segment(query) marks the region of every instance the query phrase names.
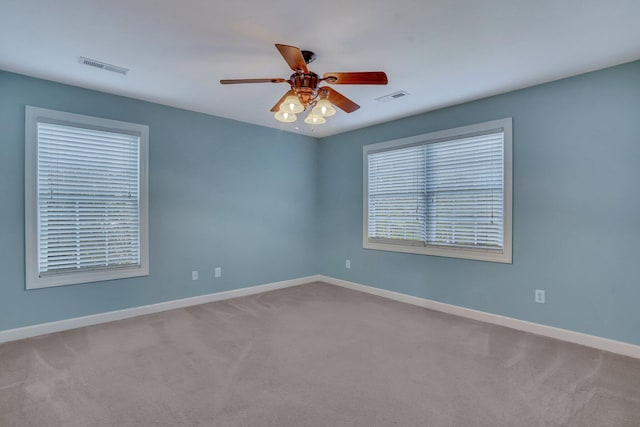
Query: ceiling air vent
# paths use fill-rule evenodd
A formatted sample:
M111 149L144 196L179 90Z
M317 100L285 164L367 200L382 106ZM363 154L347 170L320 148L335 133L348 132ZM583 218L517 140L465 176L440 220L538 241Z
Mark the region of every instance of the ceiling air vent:
M382 102L387 102L395 100L409 95L407 92L403 91L399 91L380 97L376 98L377 101Z
M129 70L125 68L113 65L96 60L84 57L80 57L78 61L82 64L94 67L124 75L126 75Z

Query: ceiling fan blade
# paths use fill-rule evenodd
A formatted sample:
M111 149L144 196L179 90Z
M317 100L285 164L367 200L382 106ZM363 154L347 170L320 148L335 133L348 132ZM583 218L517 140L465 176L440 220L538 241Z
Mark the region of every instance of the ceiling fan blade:
M273 107L270 111L273 112L278 112L280 106L286 97L296 93L292 90L288 90Z
M360 108L360 106L335 90L330 87L325 86L320 89L328 92L328 99L332 104L341 109L347 113L350 113Z
M307 65L303 56L300 49L297 47L281 44L274 44L292 70L297 71L303 71L304 73L308 73Z
M254 83L284 83L288 80L281 78L258 78L256 79L230 79L220 80L220 84L233 84Z
M389 82L385 73L379 70L374 72L348 72L326 73L323 76L327 83L332 84L355 84L378 85L385 85Z

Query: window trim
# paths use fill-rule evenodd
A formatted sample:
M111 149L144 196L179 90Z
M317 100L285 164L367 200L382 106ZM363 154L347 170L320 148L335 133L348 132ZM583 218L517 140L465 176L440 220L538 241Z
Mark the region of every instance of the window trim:
M25 256L26 290L109 280L145 276L149 275L148 212L148 144L149 128L145 125L106 119L30 106L25 106ZM40 277L38 271L39 244L38 199L38 141L37 125L39 121L98 130L140 135L140 179L139 183L140 201L140 266L123 267L47 275Z
M367 249L438 256L512 264L512 117L496 120L393 140L363 146L363 248ZM503 246L501 250L481 248L472 248L429 245L425 246L402 242L382 242L378 239L369 239L368 234L368 206L369 202L368 179L368 154L383 151L439 142L482 134L500 130L504 131L504 148L503 183L504 187L503 210Z

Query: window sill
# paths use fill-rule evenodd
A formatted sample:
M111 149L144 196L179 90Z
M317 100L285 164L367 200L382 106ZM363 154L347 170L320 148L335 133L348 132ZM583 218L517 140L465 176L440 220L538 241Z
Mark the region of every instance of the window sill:
M471 248L454 248L442 247L409 245L373 242L366 239L363 242L363 248L366 249L415 254L436 256L483 261L512 264L512 256L510 251L504 250L475 249Z
M107 270L100 270L77 272L62 274L57 274L41 277L38 276L36 272L27 276L26 286L26 290L54 287L68 285L87 283L111 280L146 276L150 275L148 267L141 267L131 267Z

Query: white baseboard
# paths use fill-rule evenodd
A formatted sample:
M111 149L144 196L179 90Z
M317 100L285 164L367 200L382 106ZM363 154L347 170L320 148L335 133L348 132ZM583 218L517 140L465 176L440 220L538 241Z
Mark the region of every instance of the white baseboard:
M0 331L0 343L18 340L88 326L149 314L202 304L217 301L240 297L304 284L320 280L321 276L317 275L243 288L181 299L102 313L57 321L41 324Z
M568 330L498 315L462 307L413 296L326 276L321 276L316 280L350 289L371 294L390 299L462 317L485 322L564 341L614 353L640 359L640 346Z
M539 335L640 359L640 346L632 344L549 326L507 317L435 301L322 275L314 275L305 277L238 289L209 294L109 312L0 331L0 343L12 341L134 317L217 301L240 297L315 282L323 282L366 293L462 317L485 322Z

